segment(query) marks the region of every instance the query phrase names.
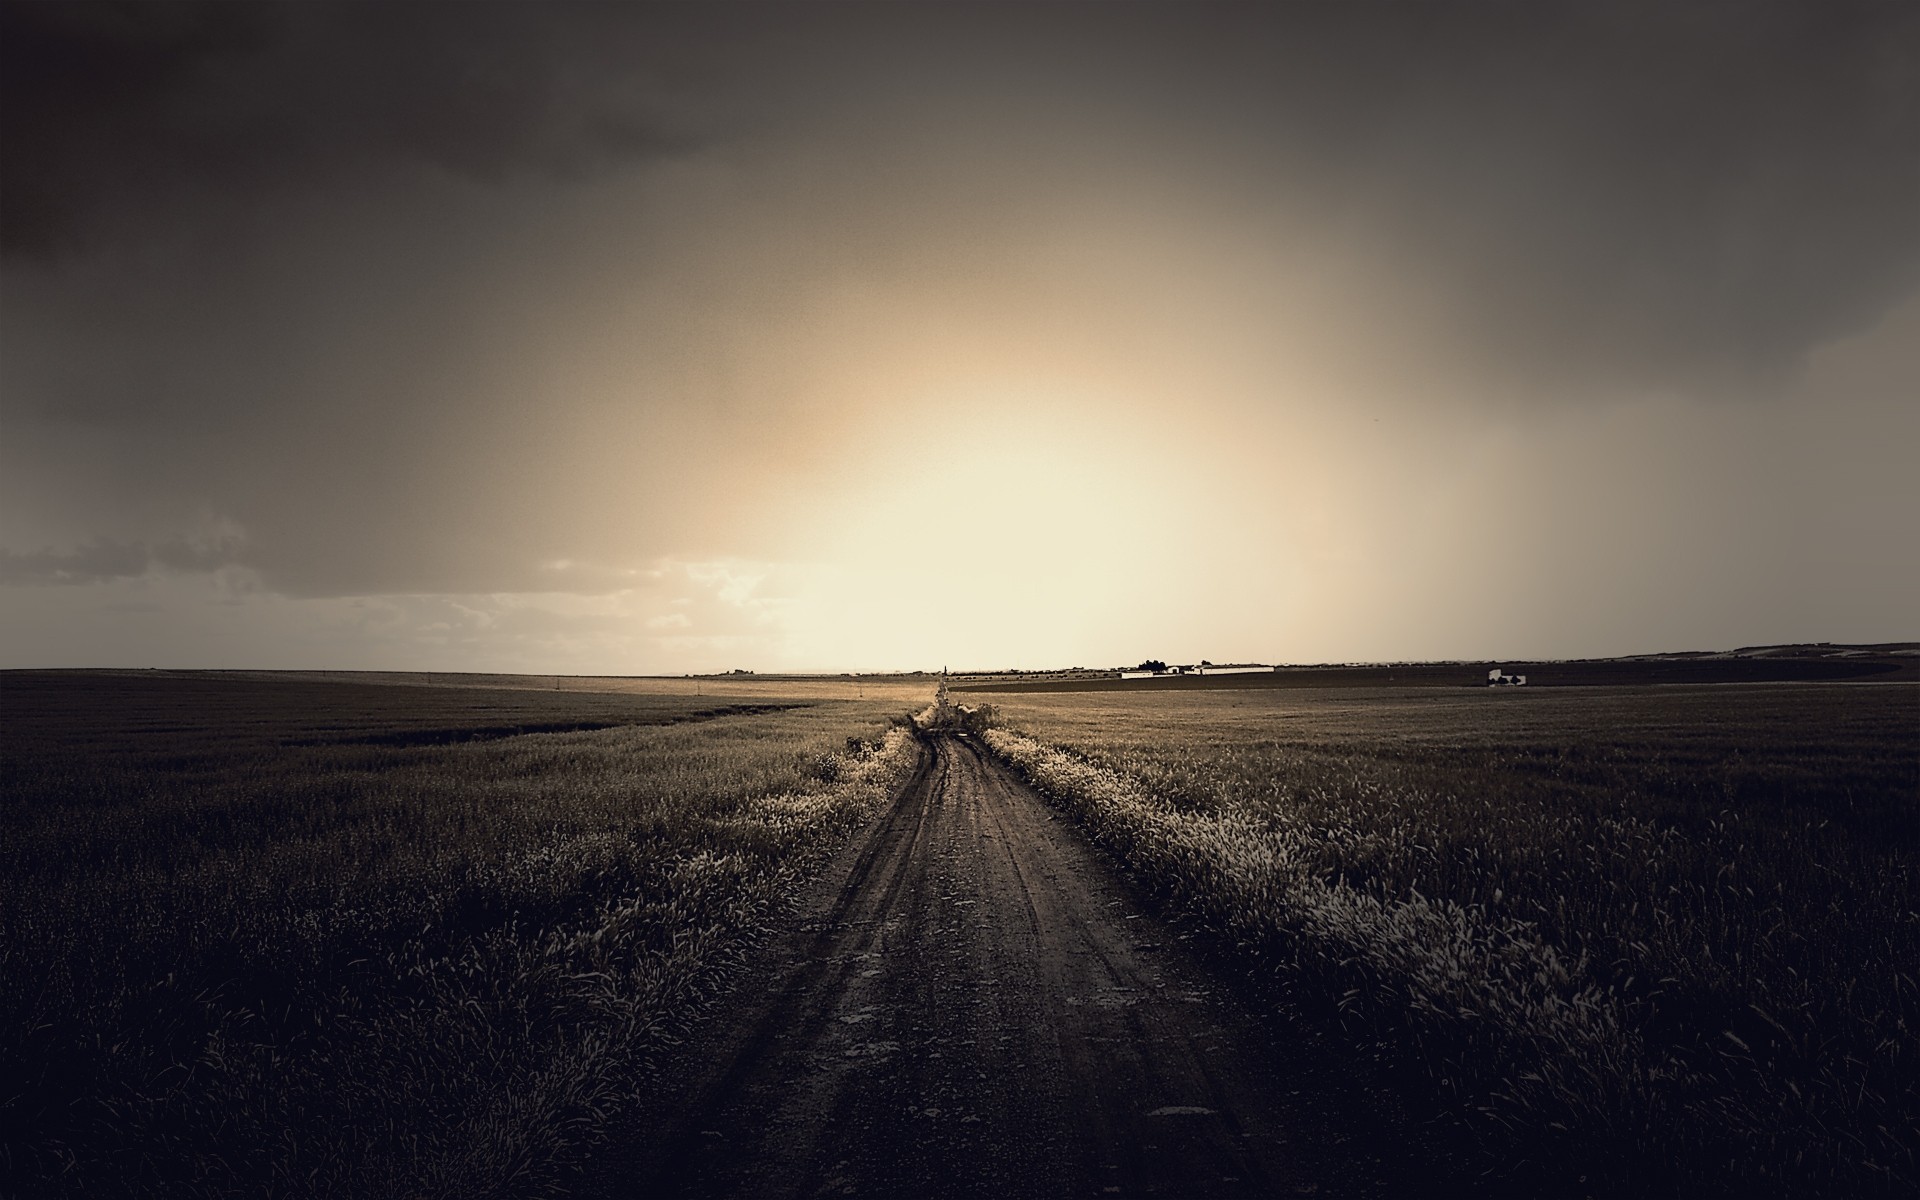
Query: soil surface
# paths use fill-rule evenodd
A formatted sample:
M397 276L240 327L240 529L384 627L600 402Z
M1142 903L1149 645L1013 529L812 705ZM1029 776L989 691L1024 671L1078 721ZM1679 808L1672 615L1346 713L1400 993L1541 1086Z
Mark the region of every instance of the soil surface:
M1140 910L1138 898L1068 822L964 736L930 738L920 772L896 803L853 842L805 899L795 926L769 941L730 1010L674 1056L655 1100L611 1144L578 1193L596 1197L765 1197L1360 1196L1424 1194L1391 1123L1295 1028L1246 1004L1189 950L1181 933Z

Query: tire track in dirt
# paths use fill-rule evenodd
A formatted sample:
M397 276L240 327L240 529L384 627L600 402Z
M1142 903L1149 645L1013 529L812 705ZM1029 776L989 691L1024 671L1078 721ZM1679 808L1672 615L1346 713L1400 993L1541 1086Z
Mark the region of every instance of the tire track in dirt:
M581 1182L582 1197L802 1197L843 1195L941 1197L1419 1195L1392 1131L1276 1018L1256 1014L1218 984L1166 925L1147 914L1071 825L965 737L931 737L919 771L897 802L849 847L804 901L797 927L773 942L742 986L737 1007L674 1056L657 1095Z

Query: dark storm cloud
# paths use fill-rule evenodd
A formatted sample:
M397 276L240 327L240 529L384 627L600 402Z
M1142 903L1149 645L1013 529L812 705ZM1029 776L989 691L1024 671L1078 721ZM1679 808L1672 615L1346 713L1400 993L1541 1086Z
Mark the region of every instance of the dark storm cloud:
M1875 324L1920 282L1920 4L733 5L0 3L0 518L16 553L0 552L0 582L75 583L241 564L285 595L614 589L661 555L700 561L783 553L753 520L859 481L812 476L808 456L884 410L841 398L871 388L913 425L944 380L1097 396L1059 416L1174 432L1198 413L1251 440L1248 406L1372 412L1465 430L1491 421L1479 396L1525 396L1549 417L1653 392L1675 413L1696 395L1780 399L1814 348ZM170 540L205 516L247 531L245 552ZM1356 450L1342 478L1365 479L1376 459Z
M1506 351L1559 364L1565 374L1622 372L1653 382L1672 369L1787 365L1813 342L1864 327L1913 289L1920 266L1920 6L1893 4L1612 4L1350 7L1292 38L1279 36L1273 106L1324 180L1326 212L1366 221L1415 270L1429 270L1492 342L1510 330Z
M47 549L21 554L0 546L0 585L83 585L144 576L158 569L189 572L209 572L240 564L244 555L244 542L237 538L195 539L176 537L153 543L101 540L67 551Z
M687 137L642 111L645 98L596 55L596 31L618 14L576 8L557 20L531 7L489 4L301 5L31 2L0 5L0 252L44 255L78 247L115 218L139 225L148 211L202 191L233 193L274 186L335 187L394 160L419 160L475 179L494 180L522 170L572 177L611 161L672 151ZM651 64L647 46L628 43L619 71L646 76Z
M1324 235L1362 242L1449 317L1471 351L1522 365L1548 382L1695 384L1719 373L1743 384L1791 365L1811 344L1868 326L1920 282L1920 5L1883 3L1607 3L1560 3L1046 8L1020 36L963 40L974 65L917 74L974 97L1004 97L1011 141L1053 126L1062 163L1128 153L1144 178L1188 177L1194 189L1260 202ZM1104 105L1107 128L1072 128L1059 114Z
M1003 172L982 182L989 196L1058 186L1102 155L1131 162L1140 175L1193 171L1197 187L1283 198L1296 216L1358 231L1432 293L1482 353L1642 383L1724 369L1736 376L1788 367L1812 343L1868 325L1920 278L1920 6L1888 3L829 7L787 9L564 5L71 5L10 3L0 44L0 251L44 254L125 225L133 236L257 188L339 189L384 164L421 161L482 182L531 171L564 178L693 144L699 124L722 111L833 155L855 141L871 167L958 153L943 137L967 129L1004 147Z

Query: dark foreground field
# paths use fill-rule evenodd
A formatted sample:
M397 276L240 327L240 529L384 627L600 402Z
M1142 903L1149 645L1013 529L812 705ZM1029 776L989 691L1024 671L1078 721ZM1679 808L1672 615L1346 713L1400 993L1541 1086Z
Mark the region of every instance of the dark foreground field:
M572 689L375 686L293 679L5 673L0 700L0 1194L253 1196L788 1195L1909 1195L1915 1192L1920 935L1920 691L1909 685L1816 684L1517 691L1402 689L1008 696L997 712L933 710L930 731L910 735L899 714L929 691L857 681L740 684L726 697L672 694L676 681L568 681Z
M1488 1185L1528 1194L1914 1195L1920 1142L1920 990L1920 688L1845 684L1434 692L1384 689L1010 697L985 739L1179 911L1204 923L1254 977L1281 987L1295 1006L1397 1069L1407 1095L1425 1095L1434 1133L1483 1162Z
M707 1007L770 912L893 792L913 758L893 695L871 700L786 700L369 685L284 678L6 672L0 685L0 1195L519 1196L548 1189L640 1088L649 1060Z

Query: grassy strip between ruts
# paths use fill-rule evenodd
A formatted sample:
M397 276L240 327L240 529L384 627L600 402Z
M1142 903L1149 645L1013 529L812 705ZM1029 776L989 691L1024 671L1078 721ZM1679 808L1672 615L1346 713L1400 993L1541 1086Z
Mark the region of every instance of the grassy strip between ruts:
M477 1197L536 1194L553 1187L646 1077L646 1063L713 1000L767 915L906 780L919 750L880 704L827 703L708 721L510 737L462 745L290 747L204 741L193 752L74 761L43 745L12 754L5 781L15 849L5 856L9 901L0 922L1 1191L13 1194Z
M1751 1194L1903 1193L1912 1187L1914 1089L1903 1066L1913 1052L1911 983L1864 990L1843 979L1811 981L1816 992L1835 984L1847 994L1818 1014L1767 1011L1799 980L1755 942L1717 946L1720 958L1749 974L1733 1001L1706 1002L1724 966L1695 941L1695 964L1637 941L1601 963L1610 935L1631 940L1634 930L1589 929L1576 938L1506 901L1494 861L1478 860L1490 893L1484 903L1425 895L1416 887L1383 886L1395 854L1431 857L1447 807L1419 790L1440 778L1341 762L1339 780L1322 763L1250 794L1284 756L1206 712L1181 721L1140 708L1135 738L1114 713L1020 712L1074 739L1073 753L1002 727L984 731L987 743L1180 910L1195 916L1253 966L1279 971L1294 997L1429 1080L1441 1108L1464 1118L1490 1166L1505 1164L1514 1191L1641 1194L1712 1189ZM1553 826L1500 828L1501 807L1522 808L1522 794L1495 777L1478 779L1493 799L1471 818L1495 858L1501 836L1572 839L1536 849L1558 867L1562 899L1585 884L1567 858L1581 855L1603 874L1640 860L1628 885L1643 888L1636 916L1660 907L1669 926L1697 898L1665 877L1699 873L1675 829L1617 813L1588 821L1573 803L1542 815ZM1721 877L1707 881L1772 926L1793 925L1797 914ZM1912 941L1911 925L1882 925L1878 911L1851 915L1876 938ZM1853 973L1899 974L1898 955L1881 965L1853 964ZM1515 872L1504 877L1508 888L1554 889ZM1659 977L1622 977L1621 964L1635 960ZM1725 935L1701 921L1693 937ZM1765 1049L1751 1025L1775 1031ZM1383 777L1407 794L1384 798ZM1765 991L1769 969L1783 984Z

